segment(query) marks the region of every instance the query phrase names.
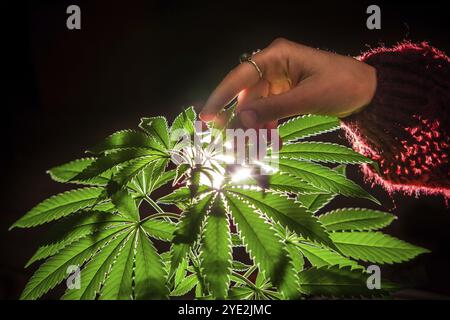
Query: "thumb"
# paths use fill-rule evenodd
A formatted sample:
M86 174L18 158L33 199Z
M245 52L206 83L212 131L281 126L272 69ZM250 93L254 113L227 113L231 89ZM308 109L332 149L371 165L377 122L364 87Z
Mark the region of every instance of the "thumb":
M237 114L244 127L251 128L259 127L265 123L274 121L299 113L295 111L293 99L296 98L291 94L285 93L279 95L266 97L251 101L247 101L240 105L237 111Z
M321 113L325 103L328 104L322 96L328 91L325 87L320 90L313 78L307 80L292 89L278 95L274 95L250 101L245 101L238 107L237 114L240 120L245 127L252 128L265 123L300 114Z

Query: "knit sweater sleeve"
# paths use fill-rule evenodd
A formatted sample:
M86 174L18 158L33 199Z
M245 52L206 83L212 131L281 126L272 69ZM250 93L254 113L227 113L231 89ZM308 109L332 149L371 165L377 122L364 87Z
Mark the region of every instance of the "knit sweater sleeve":
M345 118L341 119L341 123L354 149L377 162L379 169L377 173L371 166L362 166L366 178L383 186L389 191L400 191L417 194L442 194L445 198L450 198L450 174L449 157L450 136L449 132L450 118L450 60L444 53L424 43L414 44L407 42L392 48L379 48L363 54L359 59L375 67L377 71L377 90L371 103L361 111Z

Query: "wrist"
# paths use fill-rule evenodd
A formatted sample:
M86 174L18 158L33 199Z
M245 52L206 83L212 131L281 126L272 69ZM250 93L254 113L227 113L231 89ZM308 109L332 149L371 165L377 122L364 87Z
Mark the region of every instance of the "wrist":
M348 113L339 115L341 118L349 116L360 112L365 109L369 105L370 105L374 98L376 93L377 87L377 71L374 67L364 63L364 67L361 73L361 79L362 89L360 92L361 96L360 97L360 101L356 107Z
M371 103L375 95L377 88L377 72L376 68L367 64L364 65L366 65L368 70L367 73L367 100L363 107L367 106Z

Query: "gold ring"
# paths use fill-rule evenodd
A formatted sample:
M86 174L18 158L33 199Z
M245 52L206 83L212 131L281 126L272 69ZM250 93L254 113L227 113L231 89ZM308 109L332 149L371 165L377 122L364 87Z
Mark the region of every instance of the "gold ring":
M240 59L240 63L247 62L253 65L256 70L258 73L260 79L263 79L263 74L261 70L254 60L252 59L252 55L247 53L245 53L241 55ZM252 53L254 54L258 52L259 52L259 50Z

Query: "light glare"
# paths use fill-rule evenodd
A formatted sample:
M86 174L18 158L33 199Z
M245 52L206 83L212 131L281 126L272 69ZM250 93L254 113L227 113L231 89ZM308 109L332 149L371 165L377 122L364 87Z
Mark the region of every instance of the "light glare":
M231 178L232 182L237 182L245 180L251 177L251 172L252 172L250 168L241 168L232 174Z

